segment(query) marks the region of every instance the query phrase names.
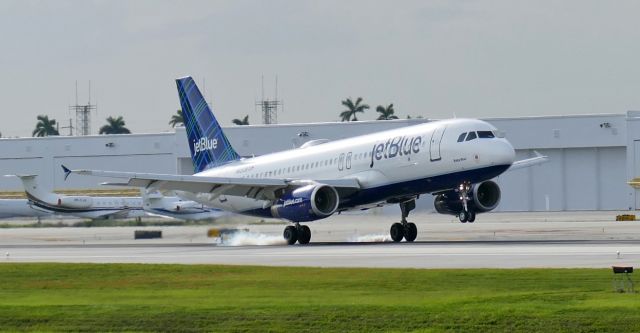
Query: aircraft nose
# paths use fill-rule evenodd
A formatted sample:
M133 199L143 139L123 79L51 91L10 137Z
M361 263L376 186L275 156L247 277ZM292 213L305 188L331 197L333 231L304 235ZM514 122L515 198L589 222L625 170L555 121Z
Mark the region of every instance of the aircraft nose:
M504 165L511 165L515 160L515 150L509 141L503 139L496 142L495 153L494 157L497 164Z
M491 145L487 145L485 149L485 155L488 159L486 161L491 165L511 165L515 160L515 151L513 147L510 142L505 139L498 139L493 141Z

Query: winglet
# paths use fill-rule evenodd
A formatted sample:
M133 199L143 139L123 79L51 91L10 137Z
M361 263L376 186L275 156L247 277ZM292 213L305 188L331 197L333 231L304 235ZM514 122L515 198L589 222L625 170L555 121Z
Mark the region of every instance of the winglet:
M72 172L72 171L65 166L63 165L61 165L62 168L64 172L65 176L64 175L64 180L66 181L68 177Z

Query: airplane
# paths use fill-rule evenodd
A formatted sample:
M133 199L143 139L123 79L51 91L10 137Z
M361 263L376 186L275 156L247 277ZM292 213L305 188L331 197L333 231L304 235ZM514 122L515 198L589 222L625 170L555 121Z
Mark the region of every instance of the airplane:
M13 214L19 213L23 216L36 216L48 214L67 215L84 218L97 219L105 219L110 218L115 219L145 217L151 215L187 220L212 220L225 214L222 211L206 207L192 201L187 201L174 196L164 196L158 192L150 193L143 191L141 197L118 197L76 196L60 195L43 189L39 184L35 175L15 175L22 181L28 200L22 199L15 199L28 201L26 205L30 210L17 210ZM10 208L20 208L13 204Z
M184 200L176 196L166 196L156 190L148 191L142 188L141 193L144 210L150 214L184 220L196 221L207 220L214 220L222 216L227 215L227 213L219 209L211 208L197 202Z
M32 208L41 212L46 212L58 215L66 215L83 218L98 219L107 219L130 218L143 217L147 215L142 206L142 199L134 197L110 197L61 195L45 189L37 182L37 175L6 175L9 176L16 176L22 181L28 201Z
M343 211L365 209L390 204L399 204L401 211L401 221L391 224L390 235L394 242L413 242L417 236L416 224L407 221L410 211L414 209L416 199L425 194L434 194L437 212L456 215L461 222L474 222L476 214L495 210L502 195L498 184L491 180L509 169L516 169L544 162L548 157L542 156L516 161L514 148L495 127L484 121L473 119L453 119L436 121L334 141L321 140L307 143L300 148L249 158L241 158L229 141L192 78L175 79L182 108L195 174L183 175L126 172L95 170L70 170L66 172L103 177L127 179L124 183L102 183L106 185L122 185L174 191L180 196L213 207L245 215L286 219L294 224L285 228L283 235L288 244L308 244L311 238L310 228L303 222L313 222Z

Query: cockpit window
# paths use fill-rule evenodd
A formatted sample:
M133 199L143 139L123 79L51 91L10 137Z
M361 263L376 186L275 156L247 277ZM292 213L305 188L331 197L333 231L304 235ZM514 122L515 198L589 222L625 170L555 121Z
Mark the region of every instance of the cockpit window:
M477 133L479 138L494 138L495 136L493 132L491 131L478 131Z
M477 136L475 132L469 132L468 137L467 135L466 141L469 141L474 139L478 137Z
M465 138L467 133L465 133L467 132L463 133L458 137L457 142L463 142Z

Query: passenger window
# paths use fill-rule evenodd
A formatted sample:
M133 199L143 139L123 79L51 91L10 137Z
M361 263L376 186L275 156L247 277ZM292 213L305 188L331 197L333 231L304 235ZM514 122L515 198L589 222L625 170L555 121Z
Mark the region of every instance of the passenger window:
M492 131L478 131L478 137L481 138L493 138L495 137Z
M469 132L468 137L467 135L466 141L469 141L474 139L478 137L477 136L475 132Z
M467 133L465 133L467 132L463 133L458 137L457 142L463 142Z

